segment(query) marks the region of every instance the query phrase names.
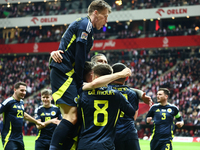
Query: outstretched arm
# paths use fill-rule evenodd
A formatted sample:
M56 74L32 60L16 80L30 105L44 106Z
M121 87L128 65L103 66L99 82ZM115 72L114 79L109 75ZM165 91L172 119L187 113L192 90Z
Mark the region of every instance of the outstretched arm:
M104 86L120 78L124 78L131 75L131 70L128 68L123 69L121 72L119 72L113 74L101 76L102 77L97 78L91 82L90 83L86 83L83 87L82 90L90 90L100 87Z
M44 127L45 127L45 124L40 121L37 120L32 117L25 112L24 113L24 119L30 122L32 122L36 124L36 125L40 125Z
M61 120L58 120L58 118L53 118L53 119L43 122L45 126L37 125L36 126L39 130L43 128L52 123L58 125L59 124ZM39 119L37 120L41 122L41 119Z
M142 100L146 105L147 103L150 107L152 105L152 101L151 97L146 95L146 93L141 90L133 88L130 88L133 90L137 93L141 101Z

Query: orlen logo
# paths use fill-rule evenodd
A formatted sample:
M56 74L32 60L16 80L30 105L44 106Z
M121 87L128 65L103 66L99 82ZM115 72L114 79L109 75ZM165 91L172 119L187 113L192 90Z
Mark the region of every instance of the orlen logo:
M171 15L180 14L187 14L187 8L182 8L178 9L167 9L166 12L167 15ZM155 12L158 13L161 17L164 12L165 14L165 11L163 9L159 9Z
M48 23L57 22L57 18L52 18L54 17L50 18L41 18L40 20L36 17L34 17L30 20L35 24L38 22L36 21L40 21L40 23Z
M39 21L38 18L35 17L30 20L35 24L36 24L36 21Z
M164 13L166 12L162 9L159 9L155 12L157 13L161 16L162 16L161 12Z

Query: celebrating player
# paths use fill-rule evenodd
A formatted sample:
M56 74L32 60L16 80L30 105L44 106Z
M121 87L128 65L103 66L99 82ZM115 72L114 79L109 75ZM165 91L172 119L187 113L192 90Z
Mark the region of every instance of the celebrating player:
M83 81L83 70L85 61L88 54L93 45L93 28L100 29L107 23L108 16L111 11L111 7L103 0L95 0L91 2L88 8L88 16L84 18L80 18L70 24L70 25L62 37L59 47L59 51L55 53L62 55L62 63L56 63L59 61L50 60L51 64L50 65L51 71L50 75L51 85L53 93L53 98L57 105L59 105L63 118L62 120L55 130L52 138L51 143L50 150L54 150L61 149L65 139L70 133L73 129L77 121L77 109L75 100L74 100L77 95L77 91L82 85Z
M146 117L146 123L150 123L153 118L154 122L154 127L153 132L151 138L151 142L150 144L151 150L172 150L173 128L173 122L174 116L178 122L176 122L177 127L180 128L184 125L183 119L182 118L179 112L179 109L174 105L169 104L167 100L168 100L170 93L170 92L168 89L164 88L160 88L157 93L157 100L158 104L154 104L150 109Z
M122 94L118 90L114 90L110 87L105 87L94 89L90 86L93 83L89 83L84 85L82 89L85 90L81 93L78 105L78 109L82 117L83 124L81 130L78 146L78 150L91 150L95 149L99 150L114 149L114 142L116 122L120 113L120 109L126 113L130 116L134 116L135 110ZM94 66L93 71L93 79L100 78L105 75L112 74L112 68L107 64L99 64ZM99 79L100 81L103 79Z
M44 127L37 125L36 126L39 130L36 138L35 145L35 150L49 150L51 140L53 133L54 130L59 123L62 118L59 108L54 105L51 104L52 96L52 91L49 89L45 89L41 91L41 100L43 104L43 105L38 107L35 111L35 115L36 119L44 123L45 125L45 127Z
M16 150L21 149L19 150L24 150L24 145L22 132L23 120L24 119L28 121L32 122L36 124L44 127L44 124L41 122L37 120L36 120L25 112L24 111L24 104L23 100L26 94L26 83L22 82L17 82L14 86L14 94L10 97L3 101L0 105L0 113L4 113L3 118L3 129L1 133L2 137L2 141L4 150Z

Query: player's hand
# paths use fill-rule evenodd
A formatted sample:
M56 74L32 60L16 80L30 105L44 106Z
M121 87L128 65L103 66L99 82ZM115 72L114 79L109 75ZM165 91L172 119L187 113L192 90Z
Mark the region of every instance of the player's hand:
M121 77L121 78L125 78L129 76L131 76L131 70L128 68L123 69L120 73L119 71L119 73Z
M151 108L152 104L152 100L150 96L147 96L145 92L144 92L141 98L145 104L148 104Z
M150 123L152 119L152 117L147 117L147 120L146 118L147 123Z
M60 63L61 63L63 58L61 54L61 53L65 53L61 50L56 50L58 51L53 51L50 53L51 57L55 62Z
M60 119L59 121L57 117L52 119L51 118L51 123L58 125L60 123Z
M180 128L184 125L184 122L182 121L180 121L176 123L177 127Z
M45 127L45 124L42 122L37 120L36 124L42 127Z

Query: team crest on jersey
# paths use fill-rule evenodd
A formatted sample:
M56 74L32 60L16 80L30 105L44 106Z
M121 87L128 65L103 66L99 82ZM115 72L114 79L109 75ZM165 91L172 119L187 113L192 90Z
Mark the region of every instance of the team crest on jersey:
M83 39L87 40L88 36L89 35L85 32L82 32L81 37L81 39Z
M167 112L171 113L173 111L171 110L173 109L169 108L168 107Z
M55 116L56 114L55 110L54 112L53 110L51 113L52 116Z
M24 106L22 104L21 106L24 111Z
M0 109L2 106L2 104L0 104Z
M79 102L78 101L78 97L75 97L74 100L75 103Z

